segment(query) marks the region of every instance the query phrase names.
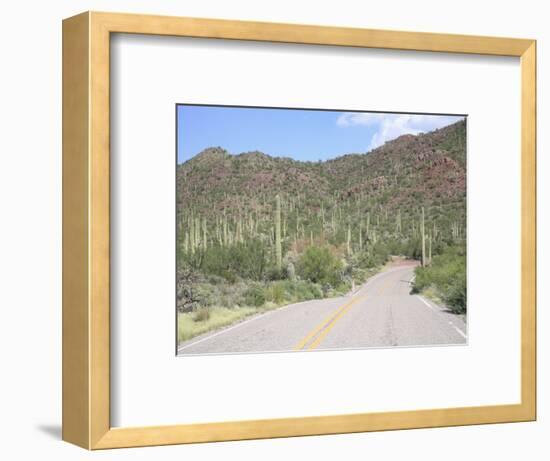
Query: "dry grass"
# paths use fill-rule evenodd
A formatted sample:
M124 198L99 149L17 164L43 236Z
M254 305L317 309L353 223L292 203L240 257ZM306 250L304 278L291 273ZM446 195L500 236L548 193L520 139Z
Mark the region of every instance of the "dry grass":
M227 326L236 322L261 310L253 307L240 307L232 308L214 307L208 309L208 315L197 315L197 313L178 313L178 342L183 342L201 334Z

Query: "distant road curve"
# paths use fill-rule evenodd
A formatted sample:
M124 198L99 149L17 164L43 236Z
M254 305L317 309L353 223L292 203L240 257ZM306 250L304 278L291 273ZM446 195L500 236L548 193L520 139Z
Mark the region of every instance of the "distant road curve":
M178 355L293 351L405 346L450 345L466 344L467 340L466 326L461 317L451 313L418 295L410 295L410 283L414 273L414 263L409 262L377 274L352 295L330 299L314 300L289 305L254 317L221 330L205 334L179 344Z

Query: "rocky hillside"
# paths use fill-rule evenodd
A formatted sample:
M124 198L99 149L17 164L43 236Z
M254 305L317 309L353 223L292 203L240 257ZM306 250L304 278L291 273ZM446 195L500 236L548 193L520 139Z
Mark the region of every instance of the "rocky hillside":
M351 153L323 162L302 162L287 158L272 157L257 151L232 155L220 147L209 148L177 167L178 237L182 245L214 244L241 241L248 237L273 240L273 220L276 195L280 196L283 234L287 247L301 239L328 239L333 243L352 241L352 245L362 244L366 238L407 238L418 234L420 210L425 207L427 225L434 238L457 238L465 235L466 169L466 123L462 121L432 132L418 135L404 135L368 153ZM369 236L364 234L368 227Z

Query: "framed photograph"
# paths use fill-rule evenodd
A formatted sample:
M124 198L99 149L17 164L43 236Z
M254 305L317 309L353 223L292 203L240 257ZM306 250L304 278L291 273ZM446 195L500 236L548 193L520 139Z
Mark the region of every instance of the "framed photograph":
M535 40L88 12L63 21L63 440L92 449L493 423L531 421L536 418L536 185L536 45Z

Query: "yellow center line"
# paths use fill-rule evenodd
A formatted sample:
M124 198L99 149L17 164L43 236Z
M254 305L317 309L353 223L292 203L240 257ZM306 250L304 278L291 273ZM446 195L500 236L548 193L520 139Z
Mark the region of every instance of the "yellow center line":
M324 328L313 342L309 345L308 349L311 350L316 348L320 343L328 334L340 318L344 316L351 308L355 303L368 297L365 295L354 300L346 305L344 309L339 311L339 312L331 322Z
M351 300L338 309L335 313L331 313L325 320L318 325L303 339L295 346L294 350L299 350L303 349L310 340L311 340L324 329L329 326L335 321L341 317L341 315L354 304L361 299L363 299L367 296L366 295L358 297Z
M307 348L310 350L315 349L328 334L340 318L342 318L351 308L354 304L361 300L365 299L368 295L362 295L364 296L357 297L351 300L338 309L336 312L331 314L319 324L304 338L295 346L294 350L303 350L310 341L312 341ZM377 295L382 295L387 289L391 281L391 277L387 277Z

